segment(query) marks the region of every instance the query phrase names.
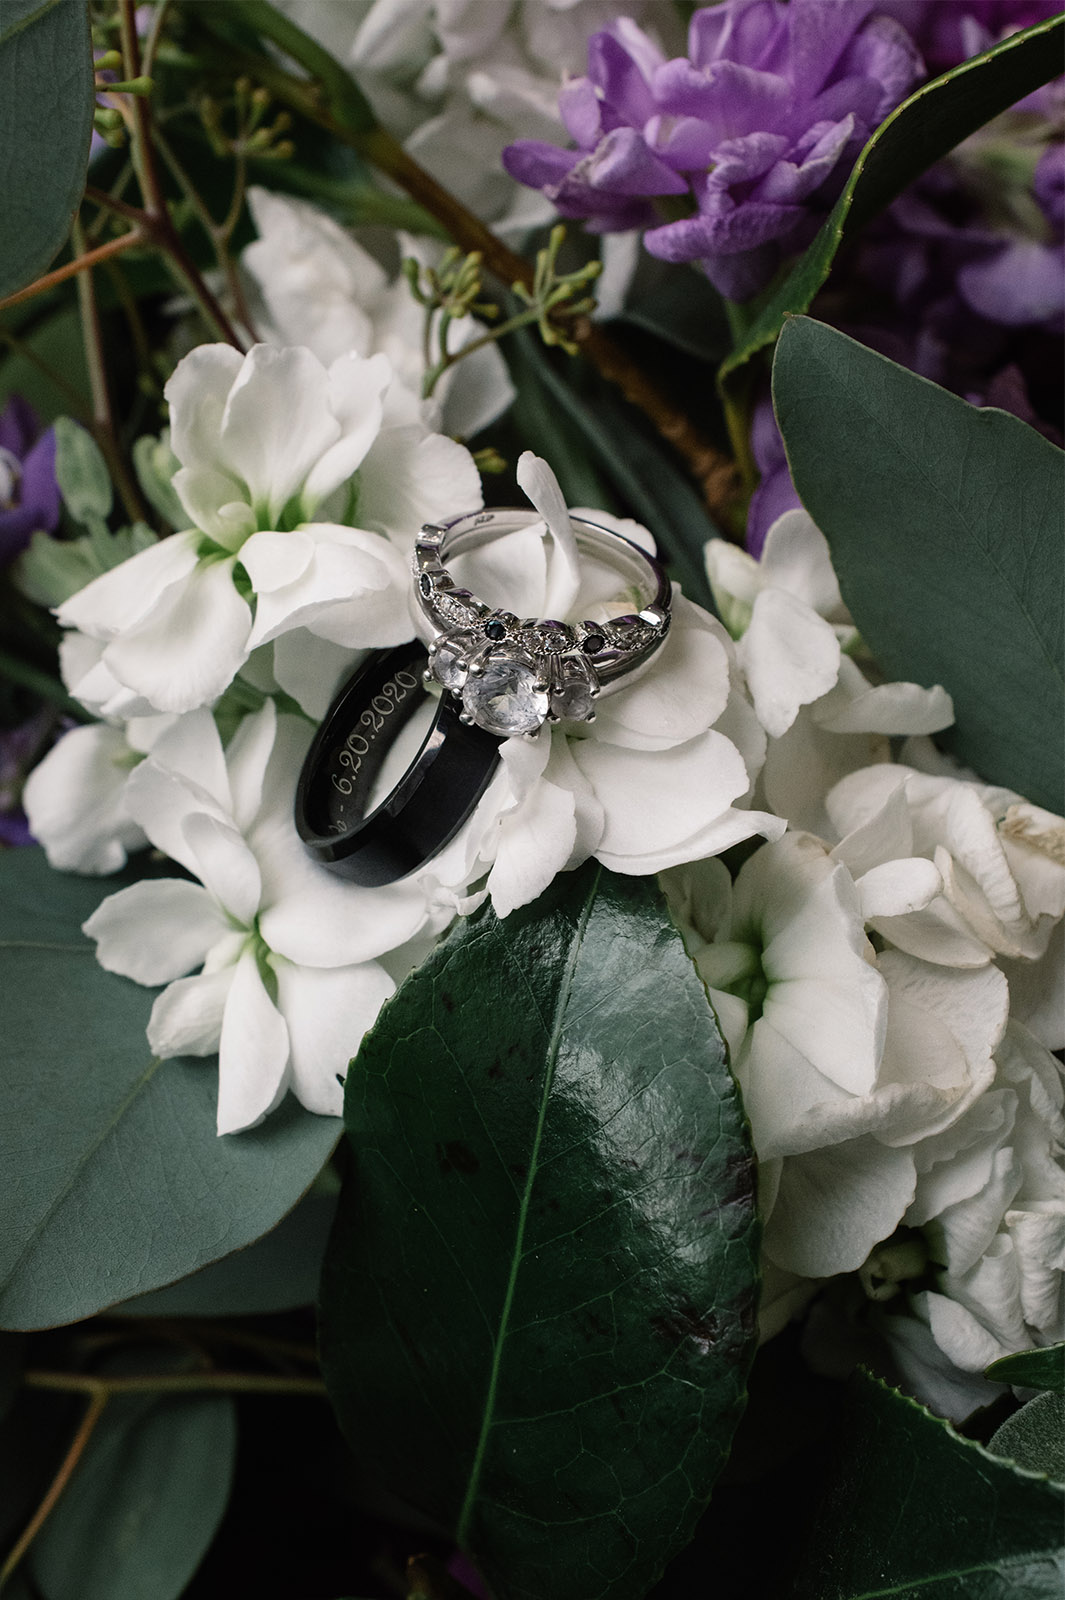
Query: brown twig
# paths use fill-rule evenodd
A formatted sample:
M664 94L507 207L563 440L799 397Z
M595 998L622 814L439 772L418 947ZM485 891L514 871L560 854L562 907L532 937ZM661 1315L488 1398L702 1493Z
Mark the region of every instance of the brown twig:
M216 40L221 37L231 62L269 89L273 96L364 155L435 218L464 252L481 251L486 269L509 287L518 282L532 288L534 266L514 252L408 154L395 138L381 127L366 127L344 104L345 82L353 88L352 80L289 20L267 7L242 3L237 9L312 75L308 78L295 78L263 54L257 56L236 45L212 26L210 6L197 7L198 17ZM576 328L573 335L582 352L649 420L684 460L700 486L710 513L724 525L743 490L733 461L708 440L666 391L602 326L589 322Z
M108 1394L94 1391L90 1395L89 1405L67 1452L47 1491L24 1530L7 1556L0 1571L0 1592L5 1587L58 1501L83 1454L106 1407Z
M0 311L41 294L104 261L136 245L144 243L144 233L136 227L129 232L81 255L0 301Z
M92 399L93 422L92 432L103 453L128 515L134 521L143 518L146 512L121 451L114 422L108 386L101 327L91 269L78 275L77 284L81 326ZM84 248L84 231L78 217L73 222L71 239L78 259L84 261L89 257Z

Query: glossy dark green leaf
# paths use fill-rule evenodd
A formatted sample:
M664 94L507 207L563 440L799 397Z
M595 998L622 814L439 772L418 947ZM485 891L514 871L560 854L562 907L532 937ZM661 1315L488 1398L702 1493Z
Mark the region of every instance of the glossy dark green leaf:
M974 407L819 322L796 317L781 335L774 367L774 400L794 480L803 503L828 540L843 596L866 642L889 678L943 685L954 698L956 725L950 737L955 754L987 781L1010 787L1051 811L1059 811L1064 785L1065 674L1061 598L1065 569L1061 516L1065 498L1065 454L1025 424L1005 412Z
M980 127L1043 84L1061 74L1065 16L1058 16L1014 35L920 87L878 127L862 151L841 196L811 245L753 322L741 344L722 364L719 381L728 386L757 352L774 342L788 316L807 310L829 273L842 240L856 232L922 173Z
M178 1600L215 1535L229 1496L236 1451L236 1419L233 1399L223 1395L156 1396L141 1394L111 1398L70 1481L30 1550L30 1571L45 1600Z
M861 1372L855 1377L839 1435L827 1490L811 1532L791 1600L1033 1600L1060 1600L1065 1554L1061 1547L1064 1498L1058 1487L1002 1461L911 1400Z
M1065 1393L1065 1345L1060 1343L1040 1349L1022 1352L999 1359L986 1369L985 1375L994 1381L1035 1389L1052 1390L1060 1394Z
M79 926L118 883L52 872L38 849L0 853L0 987L5 995L0 1110L0 1326L25 1329L66 1323L173 1281L250 1243L276 1224L310 1185L334 1146L339 1121L307 1114L291 1098L257 1130L218 1139L215 1130L217 1069L213 1059L152 1062L143 1036L154 992L102 971Z
M366 1473L437 1521L476 1562L501 1600L595 1600L642 1596L671 1553L687 1540L729 1449L751 1356L758 1244L748 1135L707 996L651 882L614 876L592 863L501 923L488 911L456 929L388 1005L349 1072L345 1117L354 1155L322 1277L322 1362L336 1410Z
M26 285L45 270L65 240L85 182L94 107L93 69L87 5L80 0L5 0L0 12L0 189L0 299Z
M326 1243L336 1208L336 1195L311 1191L275 1228L243 1250L239 1250L166 1287L121 1303L112 1309L112 1314L158 1317L181 1316L202 1317L256 1315L285 1311L312 1304L316 1299Z
M990 1439L988 1447L994 1454L1008 1458L1027 1470L1043 1473L1059 1482L1065 1481L1065 1395L1053 1392L1045 1392L1034 1397L1004 1423Z

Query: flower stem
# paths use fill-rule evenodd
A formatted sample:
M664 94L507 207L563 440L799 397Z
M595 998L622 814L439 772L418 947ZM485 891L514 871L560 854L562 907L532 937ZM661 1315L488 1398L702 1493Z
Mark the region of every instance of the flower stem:
M67 1452L44 1497L0 1568L0 1591L2 1591L20 1563L62 1494L86 1448L107 1404L108 1393L95 1391L90 1394L89 1405Z
M102 332L91 269L78 275L77 287L82 334L93 405L93 434L103 453L128 515L133 521L143 518L146 513L119 446L109 394ZM79 260L86 260L84 232L80 217L75 217L72 227L71 240Z
M136 226L130 232L77 256L67 263L1 300L0 311L41 294L100 263L144 241L144 235Z
M25 1386L32 1389L101 1395L106 1399L114 1395L139 1393L162 1394L215 1392L325 1397L327 1388L322 1380L314 1377L261 1375L236 1372L195 1372L103 1377L97 1375L30 1369L22 1376Z
M517 283L534 288L534 267L514 252L410 156L396 138L374 122L368 106L348 73L320 45L264 0L230 0L225 8L202 7L198 19L216 41L222 39L234 63L268 88L275 97L354 148L399 185L442 226L465 253L479 251L488 270L510 288ZM702 489L710 514L723 521L742 492L734 463L702 434L685 412L603 327L585 319L574 324L572 336L584 355L640 409L684 460ZM253 55L232 40L225 27L226 17L236 14L311 74L311 81L291 75L262 55Z

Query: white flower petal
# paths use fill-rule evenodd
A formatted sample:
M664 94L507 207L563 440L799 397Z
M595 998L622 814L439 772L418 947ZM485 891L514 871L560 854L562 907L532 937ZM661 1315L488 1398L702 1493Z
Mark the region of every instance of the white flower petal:
M805 510L794 509L784 512L768 529L759 566L763 584L783 589L830 621L844 621L845 613L827 541Z
M318 881L311 887L291 892L260 914L259 929L269 948L300 966L333 968L367 962L413 937L427 917L424 892L404 881L378 890L343 884L317 867Z
M197 567L201 535L193 530L176 534L144 549L95 579L56 609L56 614L62 626L76 628L93 638L108 639L148 618L170 588L179 584L183 586Z
M104 658L114 676L162 711L185 712L212 702L220 696L248 656L252 611L233 585L232 559L200 564L184 582L170 586L151 613L136 629L128 629L109 643Z
M1041 1202L1033 1201L1006 1212L1005 1219L1020 1269L1020 1290L1022 1314L1028 1325L1052 1336L1057 1336L1060 1316L1062 1273L1065 1269L1065 1200L1057 1198Z
M154 764L167 770L194 787L203 790L214 799L223 813L231 808L231 793L226 760L216 722L210 712L201 708L174 719L156 741L151 753ZM167 845L160 845L168 854L172 853Z
M1008 987L1003 976L996 968L988 966L978 970L954 970L918 960L897 950L883 951L878 964L893 993L904 994L910 1003L942 1019L958 1041L972 1070L979 1071L998 1047L1006 1026L1009 1002Z
M336 644L306 629L296 628L278 636L272 644L274 671L279 687L294 699L307 715L319 722L324 717L341 683L354 671L364 654Z
M873 868L889 861L911 857L913 853L913 831L905 795L905 774L889 766L887 770L898 772L897 784L888 790L879 809L873 810L861 824L850 829L832 852L833 857L847 866L856 880ZM833 813L834 788L825 800L828 812L835 822Z
M170 441L172 450L183 465L210 461L214 458L226 403L243 365L243 356L228 344L218 343L196 347L180 361L165 386L164 393L170 412Z
M290 1086L306 1109L319 1114L339 1116L343 1108L343 1079L366 1031L373 1026L382 1005L394 991L395 983L377 962L330 969L310 969L279 961L275 965L278 987L278 1004L288 1027L290 1046Z
M267 700L257 713L244 717L231 739L225 755L229 788L232 797L230 810L237 828L243 831L249 829L263 806L268 767L275 752L279 731L289 727L293 718L279 719L273 701Z
M413 633L409 615L410 574L398 551L378 535L317 525L304 530L313 551L304 571L290 583L277 585L257 597L256 617L250 640L254 648L297 626L318 627L321 620L332 616L333 626L328 635L334 642L363 647L380 642L374 634L388 634L381 642L399 642ZM374 620L379 612L388 620L382 624Z
M216 1131L221 1135L254 1126L282 1100L287 1084L289 1041L287 1025L266 991L253 949L246 949L236 966L226 1000L220 1036L219 1083Z
M723 736L711 730L683 744L662 751L636 751L592 738L573 743L573 757L603 807L605 826L598 854L635 860L654 852L655 856L691 838L717 820L748 787L748 776L738 750ZM748 832L759 831L755 822Z
M765 1229L764 1251L780 1267L806 1277L827 1277L859 1268L876 1245L893 1233L912 1199L915 1186L914 1160L911 1151L885 1147L870 1135L850 1142L787 1159L783 1164L776 1204Z
M813 713L815 720L828 731L840 734L870 732L891 735L909 735L930 734L948 727L955 721L951 696L939 685L928 688L909 682L892 682L858 689L843 680L846 672L859 670L849 661L840 674L841 682L815 706Z
M229 393L212 457L246 485L261 528L275 526L283 509L298 491L320 458L341 437L341 427L329 404L328 379L320 361L308 350L297 347L280 349L261 344L251 348Z
M172 485L193 525L225 549L234 552L256 525L255 514L247 499L248 490L237 478L214 467L193 466L180 468L173 476Z
M541 779L518 806L500 819L494 863L488 878L488 886L496 913L500 918L533 900L547 888L557 873L564 870L572 854L577 831L574 796L570 791Z
M468 588L489 606L514 610L525 616L545 616L547 561L542 525L537 524L505 535L470 553L456 557L448 566L458 583Z
M386 356L378 354L366 359L351 351L335 360L329 370L329 402L342 428L341 436L333 446L323 453L308 475L301 495L305 515L310 516L316 506L349 480L359 468L381 427L383 418L383 395L392 379L392 368Z
M840 646L834 630L815 611L783 589L769 588L760 591L754 602L750 624L737 645L737 655L745 673L757 715L769 734L777 739L792 725L800 707L819 699L834 685L840 670Z
M180 879L143 880L106 898L83 925L83 931L97 942L97 959L105 969L147 985L167 983L200 965L211 948L228 929L224 919L203 887Z
M519 458L516 470L517 483L543 519L551 535L552 543L543 614L560 619L567 616L576 600L581 584L580 557L566 502L554 473L545 460L526 450Z
M240 550L240 562L251 580L253 589L260 598L295 583L305 574L315 555L315 541L304 531L295 530L287 533L262 531L251 534Z
M863 918L867 921L879 916L902 916L914 911L922 910L941 892L942 880L935 864L917 856L887 861L872 868L856 880Z
M148 1042L153 1054L163 1060L182 1055L205 1056L218 1051L225 1007L235 972L233 965L172 982L154 1001L147 1032Z
M680 744L707 731L723 715L729 695L728 657L723 645L713 632L703 627L673 626L648 672L630 686L624 686L596 703L596 738L635 749L659 750Z
M478 509L484 503L480 479L472 457L463 446L437 433L420 438L420 429L394 427L377 436L360 469L357 514L359 525L394 537L405 552L415 532L424 523Z
M1065 1050L1065 925L1059 923L1053 931L1045 955L1036 962L1003 960L999 963L1008 980L1010 993L1011 1015L1026 1026L1050 1050Z
M236 828L209 815L194 813L183 823L183 831L194 860L196 873L213 898L237 924L246 928L252 927L261 897L261 878L256 858Z
M43 845L52 868L95 875L115 872L125 864L127 853L147 845L147 838L126 809L125 792L134 758L123 733L102 723L68 731L29 775L22 791L22 802L32 834Z
M928 1290L922 1297L933 1339L955 1368L976 1374L981 1373L994 1361L1010 1353L1010 1348L997 1340L969 1310L946 1296Z

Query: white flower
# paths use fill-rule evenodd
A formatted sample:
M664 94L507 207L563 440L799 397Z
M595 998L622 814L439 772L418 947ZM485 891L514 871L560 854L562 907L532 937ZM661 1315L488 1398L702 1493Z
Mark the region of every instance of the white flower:
M103 966L146 985L167 984L153 1006L147 1037L159 1057L219 1052L218 1131L231 1132L254 1125L291 1089L309 1110L336 1115L341 1107L340 1077L395 983L378 958L386 954L403 971L402 945L451 919L455 903L439 902L419 880L372 891L343 883L307 859L292 823L292 802L296 779L312 730L295 717L278 717L269 701L258 714L245 718L225 752L210 712L189 713L165 732L128 782L127 810L150 840L196 879L146 879L106 899L85 925Z
M245 358L225 345L198 347L180 363L167 386L174 453L182 464L172 483L195 526L146 549L93 582L57 609L60 621L102 643L100 662L115 683L160 711L184 712L215 701L255 648L298 626L349 648L399 643L411 634L407 607L408 573L401 552L422 520L480 504L479 479L468 451L416 424L381 430L384 396L392 375L386 357L344 356L327 369L308 350L256 346Z
M559 871L571 870L593 855L613 870L640 875L712 854L753 835L776 836L784 827L778 819L745 806L765 743L734 681L731 643L715 619L677 594L668 639L645 676L599 700L594 723L541 728L535 739L510 739L501 748L503 770L463 832L474 844L480 870L489 867L488 888L501 917L540 894ZM633 598L606 559L578 556L561 490L547 465L527 452L519 464L519 482L544 519L457 559L451 566L459 580L491 605L504 605L523 616L600 620L632 610ZM648 548L654 548L645 528L598 511L581 513Z
M1022 963L1045 956L1052 931L1065 914L1065 821L1027 803L1015 793L969 780L919 772L906 765L878 765L847 775L827 795L826 808L841 841L833 853L858 876L866 918L881 935L900 948L929 961L960 967L978 967L1001 955Z
M281 9L328 48L352 72L379 118L440 183L480 216L495 223L497 231L518 233L548 221L553 212L540 194L519 188L503 171L500 158L503 147L517 138L564 139L557 99L565 78L586 72L589 36L624 15L644 24L672 56L683 54L683 26L673 7L649 0L512 0L344 0L278 0Z
M847 868L833 861L825 845L808 834L790 834L761 848L745 863L733 885L721 863L710 862L665 875L669 893L726 1035L760 1162L760 1204L766 1223L764 1250L793 1294L797 1279L822 1278L857 1269L900 1222L914 1197L917 1175L913 1147L918 1140L950 1126L992 1079L991 1055L1005 1027L1008 991L999 972L949 972L891 951L877 958L865 934L857 889Z
M326 366L348 351L366 357L379 352L387 356L398 381L389 395L389 409L398 409L396 389L400 383L409 393L408 410L412 419L418 417L425 366L423 350L424 310L413 297L405 279L390 280L379 262L317 206L253 186L247 198L260 238L245 249L241 263L255 281L273 327L259 326L269 343L307 346ZM514 390L498 347L494 343L457 362L438 382L428 416L432 426L459 437L471 437L498 417L513 402ZM434 265L444 247L399 235L400 254ZM470 316L452 326L449 347L454 351L484 334L484 326Z
M27 778L21 798L33 836L44 848L50 865L56 869L94 875L110 874L124 867L128 854L147 846L148 838L126 808L126 791L131 773L155 741L176 720L170 715L133 719L123 727L105 723L71 729L53 747Z
M794 825L823 835L828 830L822 802L832 783L855 768L890 759L889 735L934 733L953 721L952 701L942 688L905 683L872 684L847 652L858 644L856 631L841 598L825 538L804 510L786 511L768 530L760 561L723 540L710 540L705 551L708 575L718 608L737 642L737 653L756 712L770 737L761 790L769 807Z
M951 1128L915 1147L918 1176L915 1198L903 1221L922 1232L936 1285L913 1295L902 1314L885 1315L879 1323L913 1391L942 1413L959 1421L1001 1391L981 1376L986 1367L1001 1356L1062 1340L1065 1269L1065 1125L1061 1068L1055 1058L1020 1024L1011 1021L997 1050L995 1082Z

